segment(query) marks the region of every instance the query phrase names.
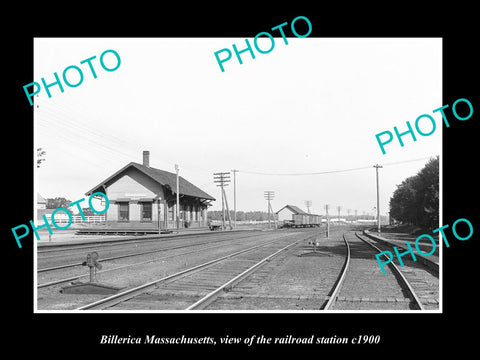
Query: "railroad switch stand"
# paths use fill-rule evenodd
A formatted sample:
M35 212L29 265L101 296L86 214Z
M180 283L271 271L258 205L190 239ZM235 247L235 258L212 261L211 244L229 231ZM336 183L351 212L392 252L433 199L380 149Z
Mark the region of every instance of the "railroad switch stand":
M96 278L95 275L96 269L102 270L102 265L97 261L99 256L97 252L93 252L88 254L87 255L87 260L81 264L83 265L81 266L88 266L90 269L90 283L92 283L96 282Z
M119 291L121 288L109 285L98 283L96 279L96 270L102 270L102 264L97 261L99 257L98 252L87 253L87 259L82 264L82 266L88 266L90 273L90 282L86 283L78 282L74 282L67 286L62 288L60 292L64 294L97 294L102 295L113 294Z
M321 244L317 241L311 241L307 243L313 246L313 252L316 252L316 247L320 245Z
M313 249L312 251L309 251L302 254L299 256L324 256L327 255L323 252L317 251L317 247L321 246L319 240L308 241L308 245L311 245Z

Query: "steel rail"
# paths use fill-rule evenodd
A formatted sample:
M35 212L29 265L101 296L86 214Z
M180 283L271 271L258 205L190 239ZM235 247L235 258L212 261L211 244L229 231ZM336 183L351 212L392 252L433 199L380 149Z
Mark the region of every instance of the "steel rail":
M427 257L417 253L416 256L419 263L421 263L430 269L436 277L439 277L439 264L433 261ZM404 250L408 250L402 244L395 244L391 241L402 242L398 240L384 239L364 231L363 233L366 237L376 241L385 245L389 247L395 246Z
M189 237L201 235L215 236L217 235L226 234L226 232L216 232L206 231L204 232L196 232L180 234L163 235L157 235L131 236L109 239L89 239L90 242L83 242L75 244L67 244L63 243L57 244L53 243L49 243L49 245L43 244L39 249L37 246L37 253L40 254L61 251L77 250L100 247L107 245L122 245L125 243L145 243L152 242L156 240L167 241L176 241L179 239L187 240ZM255 229L247 229L237 230L239 229L227 233L252 232L260 231Z
M232 279L227 282L211 292L184 310L198 310L203 309L215 300L224 291L228 291L236 284L248 276L264 264L280 254L282 252L297 244L298 242L306 240L306 239L300 239L286 246L272 254L264 258ZM315 236L311 236L308 239Z
M217 240L218 241L208 241L200 243L189 244L159 249L129 254L116 256L112 257L106 258L101 259L101 262L110 261L124 258L131 257L139 256L153 253L179 249L200 245L216 243L248 238L256 236L255 234L250 236L245 236L237 238ZM68 264L51 267L47 268L37 269L37 273L39 273L67 268L73 267L82 266L82 263L71 263L73 264Z
M343 237L344 241L346 245L347 251L346 259L345 260L341 274L337 281L331 294L329 299L326 304L323 308L323 310L330 310L333 305L340 290L347 273L349 267L351 256L350 247L348 241L347 241L345 233L344 232Z
M179 254L175 254L149 260L120 266L114 268L97 271L97 275L112 271L120 270L126 268L141 265L166 259L178 256L187 255L192 253L196 253L202 251L218 248L225 245L221 244L220 245L212 246L199 249L195 249L190 251L183 252ZM85 277L89 277L89 274L85 274L83 275L79 275L61 279L37 285L37 288L42 288L59 284L79 279ZM222 242L220 241L213 242L207 242L195 245L202 245L207 243L211 243ZM236 245L242 245L240 244L233 244ZM230 241L233 239L229 239Z
M74 310L95 310L104 309L125 301L137 296L158 285L165 282L182 276L189 273L192 273L224 260L268 245L280 240L278 239L259 245L253 246L210 261L198 265L167 276L119 293L113 295L89 304L80 307Z
M419 309L420 310L425 310L419 298L410 284L401 271L392 261L388 264L393 270L394 274L398 275L399 279L400 277L400 282L405 286L413 299L415 304ZM369 241L359 236L358 233L354 233L358 238L374 248L375 249L380 252L382 252L383 251ZM384 253L383 256L386 260L390 260Z
M75 244L70 245L66 245L58 248L53 246L52 245L53 249L40 250L39 251L37 247L37 255L43 254L47 254L46 259L53 257L48 257L48 253L53 253L69 251L78 251L88 249L95 249L100 247L111 246L124 246L129 244L138 243L145 243L154 242L155 240L159 240L166 241L157 236L156 238L142 239L144 240L138 239L134 240L122 239L117 241L111 240L107 240L100 242L90 244L92 245L78 244L76 247ZM60 254L57 256L65 256Z

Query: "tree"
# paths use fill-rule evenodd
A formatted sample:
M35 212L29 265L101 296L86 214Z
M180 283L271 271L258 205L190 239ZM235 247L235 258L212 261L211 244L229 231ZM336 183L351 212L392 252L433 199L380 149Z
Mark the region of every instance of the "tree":
M46 208L49 209L56 209L61 207L62 208L68 208L68 206L72 201L62 197L57 197L55 198L48 198Z
M84 216L95 216L96 214L88 207L84 208L82 208L82 213L83 211Z
M417 174L406 179L398 186L390 200L390 216L395 219L404 223L430 228L438 225L439 219L439 156L432 158Z
M236 220L239 221L245 221L245 212L243 211L237 211L236 216Z
M415 214L414 216L415 209L414 207L416 194L413 185L413 177L410 177L405 180L399 185L397 185L397 188L390 200L390 216L395 219L404 222L408 223L415 224Z
M268 219L268 213L261 211L249 211L245 212L241 211L237 211L237 221L262 221ZM213 211L207 211L207 218L210 220L222 220L222 211L217 210ZM234 217L234 213L231 209L230 214L232 221ZM226 220L228 219L226 214Z
M423 169L419 172L415 178L415 186L417 194L416 201L416 216L420 224L430 227L438 225L439 219L439 157L430 160Z

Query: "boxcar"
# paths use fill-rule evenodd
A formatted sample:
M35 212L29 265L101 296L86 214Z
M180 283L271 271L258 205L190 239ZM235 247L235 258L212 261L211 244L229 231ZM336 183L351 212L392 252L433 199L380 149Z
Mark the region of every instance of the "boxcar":
M320 216L312 214L302 215L304 214L293 214L292 217L292 221L284 221L284 227L295 227L293 228L302 227L316 227L320 226L321 221L320 220Z

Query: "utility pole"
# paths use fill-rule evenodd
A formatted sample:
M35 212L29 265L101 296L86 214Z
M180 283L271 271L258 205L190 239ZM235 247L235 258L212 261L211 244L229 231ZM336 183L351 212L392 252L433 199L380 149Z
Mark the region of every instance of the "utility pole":
M329 206L327 203L325 206L327 221L327 230L326 237L329 238L330 221L328 212Z
M383 168L384 167L377 164L372 167L376 168L376 176L377 194L377 221L378 233L382 232L381 231L380 220L380 215L379 196L379 177L378 170L379 168Z
M310 215L310 208L312 204L313 203L309 200L307 200L306 199L305 204L307 208L307 211Z
M274 191L264 191L264 196L265 198L268 202L268 224L269 230L271 227L270 214L272 213L275 226L276 229L276 220L274 217L273 210L272 210L270 201L274 199Z
M179 198L179 169L178 164L175 164L176 176L176 221L177 235L179 232L179 205L180 207Z
M340 214L341 206L337 206L338 216L338 222L340 222Z
M218 173L214 173L214 182L218 184L217 186L221 187L222 197L222 229L226 229L225 222L225 205L226 207L229 222L230 231L232 229L231 220L229 211L228 206L228 204L224 187L227 186L230 181L230 173L228 172L222 172Z
M234 176L234 225L234 229L236 229L236 172L240 171L235 169L234 169L230 171L232 171Z

